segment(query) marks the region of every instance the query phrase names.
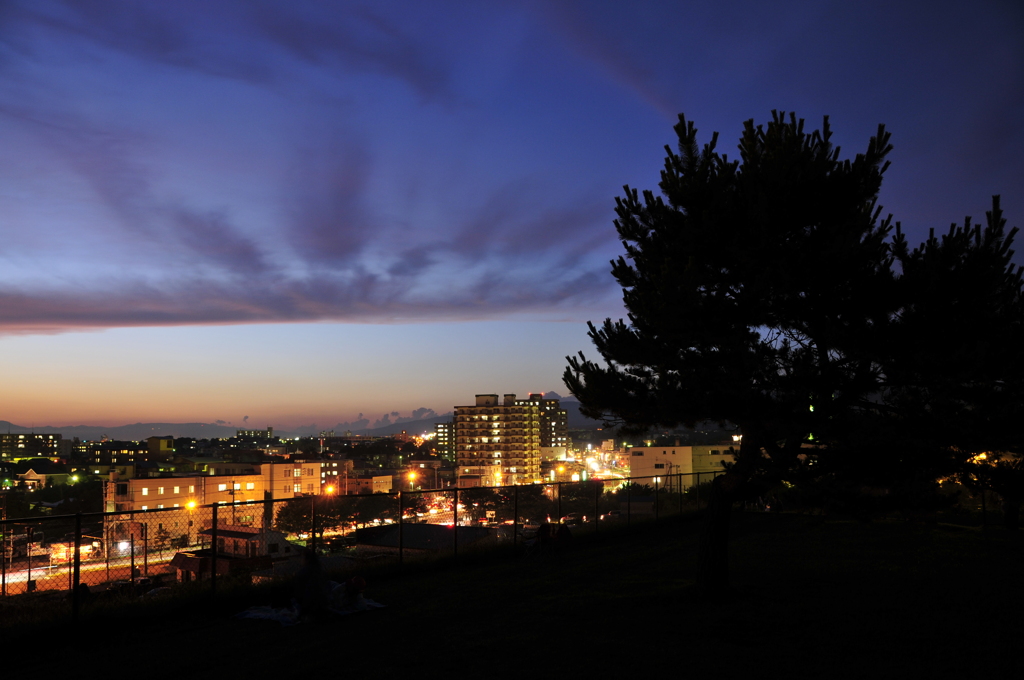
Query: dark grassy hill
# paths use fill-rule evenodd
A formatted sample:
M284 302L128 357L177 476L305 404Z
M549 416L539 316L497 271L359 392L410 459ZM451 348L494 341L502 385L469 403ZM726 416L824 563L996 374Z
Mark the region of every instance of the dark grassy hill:
M461 558L458 564L407 567L404 571L368 572L368 596L388 605L385 609L287 628L274 623L234 619L231 615L251 604L276 604L287 598L287 589L229 592L212 608L207 598L131 607L113 614L94 615L77 628L65 625L19 636L8 630L9 649L59 648L62 658L89 659L145 678L220 675L264 677L281 673L378 677L656 677L827 678L1024 677L1021 643L1024 638L1024 540L1020 534L901 522L854 523L801 516L740 515L732 544L734 592L709 603L699 602L693 588L697 522L678 518L590 537L579 536L565 553L548 556L497 555ZM14 664L40 662L39 653L13 659Z

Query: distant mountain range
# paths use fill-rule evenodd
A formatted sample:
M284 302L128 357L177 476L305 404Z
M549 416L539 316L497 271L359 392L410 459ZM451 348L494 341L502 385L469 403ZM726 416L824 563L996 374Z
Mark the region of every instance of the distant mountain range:
M140 441L152 436L194 437L198 439L209 438L222 438L234 436L238 428L233 426L205 423L138 423L119 426L88 426L84 425L55 427L50 426L29 428L13 424L7 421L0 421L0 432L19 434L35 433L42 434L61 434L65 440L77 437L81 440L98 440L105 436L110 439L124 441Z
M140 441L152 436L190 437L200 439L233 437L238 429L257 429L250 425L245 428L228 425L209 423L139 423L117 426L90 426L82 425L58 427L49 426L29 428L0 420L0 432L19 434L37 433L42 434L60 434L66 439L77 437L81 440L98 440L105 436L111 440ZM379 427L351 429L352 434L372 436L384 436L397 434L404 430L411 434L432 432L436 423L449 422L453 416L448 414L413 420L405 420ZM585 417L579 411L579 401L571 398L561 398L561 406L567 410L569 429L593 429L602 427L600 422ZM313 436L324 430L334 430L336 435L342 436L350 423L340 423L333 428L310 426L300 427L290 431L275 429L275 434L281 437ZM547 393L553 398L560 398L554 393Z

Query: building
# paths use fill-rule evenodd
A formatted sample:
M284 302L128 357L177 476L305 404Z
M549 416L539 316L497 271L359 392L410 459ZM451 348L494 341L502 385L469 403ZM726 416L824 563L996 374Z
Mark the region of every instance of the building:
M170 565L175 571L178 582L186 582L210 577L213 567L213 552L217 554L217 573L227 575L237 572L249 572L270 567L274 561L298 556L300 549L288 542L284 533L259 527L218 523L215 546L187 552L178 552L173 556ZM215 533L212 527L198 531L202 544L212 544Z
M460 487L512 485L540 482L541 402L536 400L517 400L515 394L505 394L500 404L498 394L479 394L473 406L455 406L456 480Z
M38 434L34 433L20 434L2 433L0 437L0 459L7 460L14 460L22 458L55 458L62 456L62 434Z
M71 476L66 473L38 473L32 469L28 469L25 473L16 475L20 485L29 490L35 490L54 485L60 485L67 484Z
M453 421L435 423L435 450L437 454L447 461L451 462L455 460L455 427Z
M273 427L268 426L265 430L248 430L242 429L236 430L236 437L240 439L254 440L273 439Z
M124 441L105 441L97 441L81 442L75 448L76 457L95 465L120 465L140 463L149 459L149 452L148 443Z
M168 460L173 457L175 452L174 443L174 438L170 436L153 436L146 439L148 454L150 460Z
M212 463L208 474L199 474L120 479L114 469L104 491L107 513L135 511L132 515L107 515L104 519L104 537L116 556L122 556L142 546L162 545L182 549L202 543L203 531L212 527L213 509L200 506L217 505L218 524L227 524L237 527L269 527L272 513L283 507L270 501L320 494L321 487L320 462L298 462L294 463L265 463L246 466L236 463ZM214 474L218 471L235 470L227 474Z
M339 460L326 460L321 462L321 483L322 487L330 487L334 489L341 489L344 494L345 482L341 481L347 479L354 469L354 461L347 459Z
M360 471L355 471L343 477L338 493L342 495L360 495L382 493L391 493L393 486L394 475Z
M530 393L529 400L537 403L540 410L540 447L545 448L554 448L558 447L567 448L569 444L567 411L560 408L560 403L558 399L545 399L542 394L536 394Z
M634 447L630 449L630 476L636 483L649 485L676 491L685 490L698 483L709 482L712 478L711 473L724 471L723 463L734 461L734 451L729 444L667 447Z
M122 479L112 474L106 489L106 512L193 507L214 504L227 504L288 498L305 495L318 495L321 489L321 462L259 463L250 465L234 463L210 463L208 474Z

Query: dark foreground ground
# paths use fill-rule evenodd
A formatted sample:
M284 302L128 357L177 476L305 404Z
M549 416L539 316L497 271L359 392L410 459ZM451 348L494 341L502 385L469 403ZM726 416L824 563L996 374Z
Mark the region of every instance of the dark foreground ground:
M902 522L858 523L803 516L738 515L731 549L734 593L709 603L698 603L693 587L697 522L677 519L578 539L560 555L463 558L458 564L408 568L402 573L368 571L368 595L388 608L293 627L232 617L250 604L278 604L288 596L287 589L226 592L215 606L206 597L88 612L81 623L4 631L4 670L22 669L34 677L90 676L144 678L287 677L614 678L704 677L731 678L1024 678L1024 537L993 528L988 531Z

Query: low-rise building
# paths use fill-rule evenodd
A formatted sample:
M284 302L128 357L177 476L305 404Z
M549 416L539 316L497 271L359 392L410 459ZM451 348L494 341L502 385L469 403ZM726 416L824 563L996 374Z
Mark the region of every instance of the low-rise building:
M217 555L217 574L229 574L244 571L249 572L270 567L274 561L288 559L299 554L299 549L288 541L284 533L259 527L218 523L215 533L212 527L199 532L201 539L210 544L209 548L175 553L170 565L175 571L178 581L184 582L208 578L213 570L213 554Z
M0 459L9 460L15 460L27 458L49 458L54 459L66 454L62 445L62 434L40 434L34 433L22 434L0 433Z
M723 463L734 461L734 450L731 444L679 446L668 447L662 446L634 447L630 449L630 477L639 484L656 485L669 490L683 491L698 483L710 481L713 473L723 471Z
M106 497L107 512L200 506L218 503L223 504L280 499L304 495L318 495L321 490L321 462L272 463L243 464L242 463L210 463L206 474L192 474L158 477L123 479L113 477L107 482Z

